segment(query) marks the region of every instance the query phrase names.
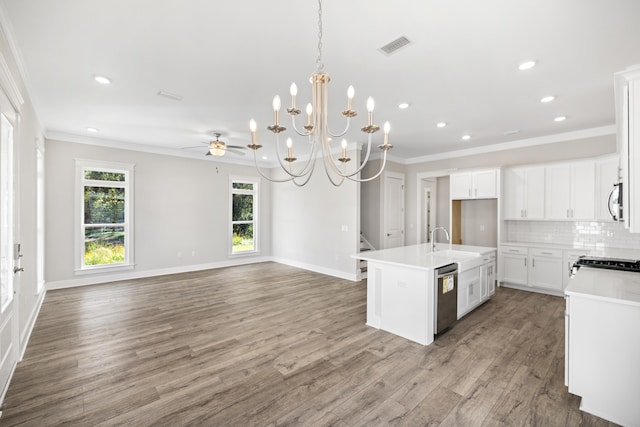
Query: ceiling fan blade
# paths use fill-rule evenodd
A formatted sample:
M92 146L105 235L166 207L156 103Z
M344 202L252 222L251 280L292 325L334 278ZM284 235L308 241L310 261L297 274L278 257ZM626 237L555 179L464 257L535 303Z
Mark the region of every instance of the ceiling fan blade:
M245 154L245 152L239 149L233 148L229 148L231 147L227 146L226 151L227 151L231 153L244 156Z
M207 149L206 156L211 156L212 155L210 151L208 150Z
M202 145L198 145L200 146L193 146L185 147L181 147L181 149L192 149L197 148L201 149L202 147Z
M227 148L235 149L239 149L243 150L248 149L244 146L230 145L226 145Z

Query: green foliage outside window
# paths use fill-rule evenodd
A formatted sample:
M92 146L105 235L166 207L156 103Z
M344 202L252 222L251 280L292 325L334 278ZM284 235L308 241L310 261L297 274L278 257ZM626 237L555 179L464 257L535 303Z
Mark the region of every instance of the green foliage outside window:
M233 233L232 242L232 253L247 251L252 251L256 249L254 239L254 200L255 194L253 193L254 187L254 183L248 183L234 182L232 185L233 190L246 190L242 192L232 194L232 229ZM247 189L250 193L246 193Z
M86 186L84 188L84 208L85 240L84 264L88 266L116 264L125 262L125 189L113 186ZM103 181L105 185L108 185L108 181L114 182L123 182L127 178L124 173L87 170L83 173L85 179L90 180Z

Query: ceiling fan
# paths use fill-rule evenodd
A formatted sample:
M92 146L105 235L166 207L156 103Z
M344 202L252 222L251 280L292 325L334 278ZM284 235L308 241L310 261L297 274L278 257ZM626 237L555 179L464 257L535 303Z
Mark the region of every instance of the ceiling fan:
M242 146L233 145L229 145L224 142L219 140L221 133L216 132L214 135L216 139L208 142L208 149L206 153L207 157L212 155L218 157L224 156L228 152L239 155L245 155L245 153L246 147ZM200 148L200 146L193 147L183 147L187 149L192 148Z

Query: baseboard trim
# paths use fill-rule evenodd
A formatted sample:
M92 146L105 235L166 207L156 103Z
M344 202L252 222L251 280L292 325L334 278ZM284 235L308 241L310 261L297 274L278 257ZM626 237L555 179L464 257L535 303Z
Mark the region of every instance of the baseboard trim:
M315 265L282 258L273 258L272 262L273 261L282 264L303 269L347 280L354 281L359 281L356 273L347 273L343 271L337 270Z
M96 277L84 276L80 278L60 281L46 282L46 286L48 290L52 290L69 288L106 283L110 282L143 278L198 271L258 263L264 262L273 261L272 257L264 256L259 257L241 258L218 262L158 269L103 275Z
M22 360L27 347L27 345L31 335L37 319L46 295L46 288L44 285L39 295L35 305L29 317L28 322L25 328L20 337L20 346L19 350L18 361Z
M503 287L508 288L537 293L549 295L553 296L564 297L564 292L560 291L557 291L549 289L536 288L522 285L512 284L508 282L499 282L499 287Z

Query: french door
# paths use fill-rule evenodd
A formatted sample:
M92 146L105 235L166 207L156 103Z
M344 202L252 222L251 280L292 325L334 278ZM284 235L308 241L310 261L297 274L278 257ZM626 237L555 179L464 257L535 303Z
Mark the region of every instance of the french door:
M19 271L14 270L18 264L19 249L14 243L15 228L14 213L14 132L16 117L15 113L4 94L0 92L0 400L4 395L13 369L17 361L19 342L17 304L15 300L15 291L19 285Z

